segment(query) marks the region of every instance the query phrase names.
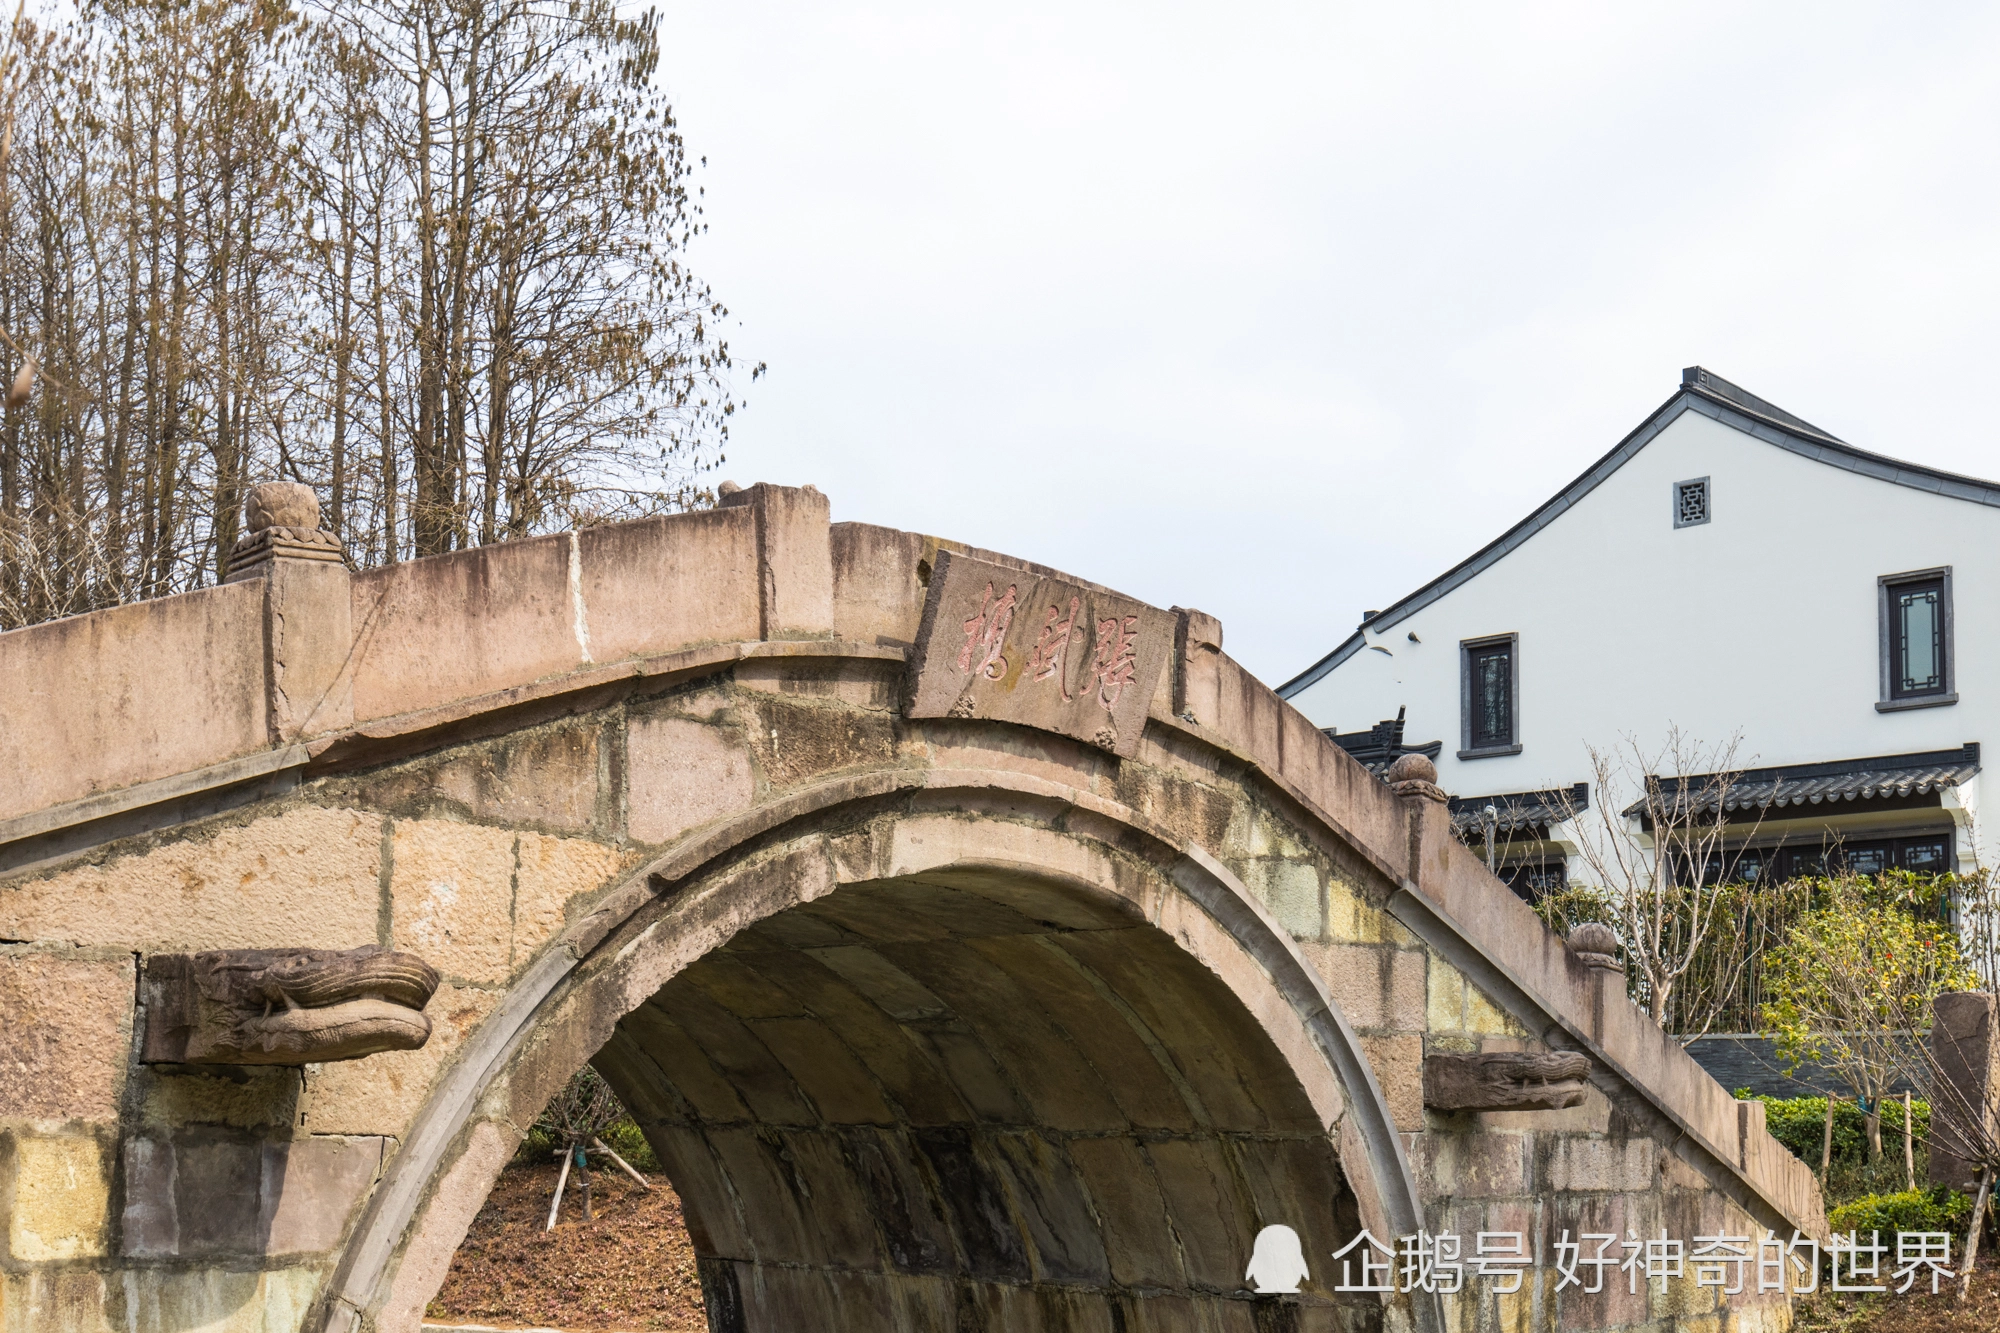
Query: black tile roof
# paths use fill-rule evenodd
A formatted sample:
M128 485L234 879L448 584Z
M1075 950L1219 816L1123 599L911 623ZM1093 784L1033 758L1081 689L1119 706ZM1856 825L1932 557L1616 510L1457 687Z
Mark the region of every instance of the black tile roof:
M1722 801L1714 783L1719 774L1700 774L1665 780L1665 785L1678 787L1695 810L1779 809L1790 807L1928 795L1970 780L1980 769L1980 744L1974 741L1956 749L1752 769L1735 774ZM1626 816L1644 812L1643 799L1626 808Z
M1332 729L1323 729L1323 734L1378 777L1382 777L1393 762L1404 754L1416 753L1435 760L1441 752L1442 740L1409 745L1403 742L1406 709L1400 707L1395 718L1379 722L1367 730L1341 734Z
M1485 807L1494 806L1498 819L1498 832L1510 834L1528 829L1544 829L1589 808L1589 783L1579 782L1568 788L1483 796L1451 797L1449 807L1455 834L1461 838L1483 832Z

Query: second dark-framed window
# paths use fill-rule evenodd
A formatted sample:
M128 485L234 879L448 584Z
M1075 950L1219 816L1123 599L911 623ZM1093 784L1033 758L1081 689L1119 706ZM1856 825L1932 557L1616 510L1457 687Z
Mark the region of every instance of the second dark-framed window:
M1518 706L1519 654L1518 636L1511 634L1461 642L1461 760L1520 752Z
M1878 581L1881 671L1878 712L1956 703L1950 566L1883 576Z

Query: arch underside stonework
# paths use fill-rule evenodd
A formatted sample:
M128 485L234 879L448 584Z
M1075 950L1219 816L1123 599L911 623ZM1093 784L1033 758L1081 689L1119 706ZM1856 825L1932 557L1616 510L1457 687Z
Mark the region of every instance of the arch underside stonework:
M1361 1225L1328 1128L1276 1045L1218 980L1156 927L1108 904L1015 874L961 870L845 888L757 923L696 963L622 1021L595 1061L637 1112L685 1202L714 1329L1215 1329L1253 1326L1243 1280L1242 1238L1270 1221L1292 1224L1315 1255L1343 1246ZM1292 1328L1370 1327L1380 1314L1372 1302L1337 1313L1319 1300L1297 1312Z
M630 1105L684 1201L713 1329L1102 1330L1367 1329L1381 1327L1380 1298L1322 1294L1255 1299L1244 1281L1245 1240L1276 1221L1297 1229L1310 1254L1332 1254L1361 1229L1364 1211L1384 1230L1381 1183L1330 1044L1363 1070L1359 1046L1286 938L1238 885L1200 875L1238 907L1218 919L1173 881L1172 866L1192 864L1124 828L1125 849L1101 841L1111 822L1016 777L1016 792L945 786L857 802L763 834L634 913L544 1006L476 1104L497 1111L486 1139L508 1144L551 1088L588 1057ZM384 1328L421 1309L499 1157L469 1153L480 1165L426 1202L376 1313ZM1390 1139L1379 1135L1400 1214L1417 1206ZM1364 1075L1360 1095L1387 1129L1380 1091ZM483 1137L476 1117L450 1147L464 1150ZM1290 995L1276 976L1295 967Z

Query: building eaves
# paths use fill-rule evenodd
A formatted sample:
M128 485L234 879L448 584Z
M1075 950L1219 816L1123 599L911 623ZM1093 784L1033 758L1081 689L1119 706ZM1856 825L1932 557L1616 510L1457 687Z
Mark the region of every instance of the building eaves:
M1448 807L1454 832L1460 839L1483 830L1485 808L1494 807L1499 832L1511 834L1524 829L1543 829L1571 818L1589 808L1589 783L1579 782L1572 787L1495 795L1449 798Z
M1685 411L1694 410L1756 439L1810 459L1879 480L2000 509L2000 484L1933 469L1859 449L1698 366L1685 369L1681 388L1614 447L1558 493L1485 547L1367 620L1330 653L1276 689L1287 700L1314 684L1367 645L1366 630L1386 630L1464 585L1535 535L1613 474Z
M1396 718L1382 721L1363 731L1340 733L1334 729L1322 729L1322 734L1363 765L1373 776L1382 777L1396 760L1405 754L1418 754L1434 761L1442 751L1442 740L1411 745L1404 742L1406 709L1399 708Z
M1715 773L1660 780L1663 799L1685 805L1687 813L1781 808L1929 795L1967 782L1980 771L1980 744L1974 741L1955 749L1753 769L1729 775ZM1644 814L1648 802L1640 799L1622 812L1628 816Z

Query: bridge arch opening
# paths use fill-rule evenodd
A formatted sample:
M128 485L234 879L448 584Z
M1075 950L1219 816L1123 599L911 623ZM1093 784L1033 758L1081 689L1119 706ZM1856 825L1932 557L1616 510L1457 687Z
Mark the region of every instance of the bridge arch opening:
M594 1063L631 1106L681 1195L698 1255L711 1329L1177 1329L1358 1327L1365 1308L1266 1301L1262 1321L1243 1284L1250 1240L1268 1223L1293 1226L1309 1255L1328 1255L1359 1231L1359 1210L1320 1112L1266 1031L1227 987L1163 931L1115 905L1015 873L952 871L850 886L753 924L682 972L621 1021Z
M440 1088L377 1200L422 1193L405 1230L383 1206L363 1220L335 1285L357 1315L372 1306L383 1329L423 1309L522 1127L585 1058L619 1091L681 1195L713 1331L836 1330L1358 1330L1380 1328L1385 1310L1375 1297L1333 1294L1332 1255L1363 1227L1393 1235L1396 1200L1367 1111L1384 1121L1380 1094L1324 990L1285 975L1293 947L1238 885L1213 883L1222 901L1200 901L1207 869L1064 823L1096 823L1018 799L1001 819L990 810L849 812L840 827L757 836L637 909L531 1014L489 1078L468 1067ZM1298 1232L1314 1281L1304 1295L1254 1296L1244 1278L1256 1233L1278 1222ZM360 1267L373 1248L385 1257L376 1280Z

